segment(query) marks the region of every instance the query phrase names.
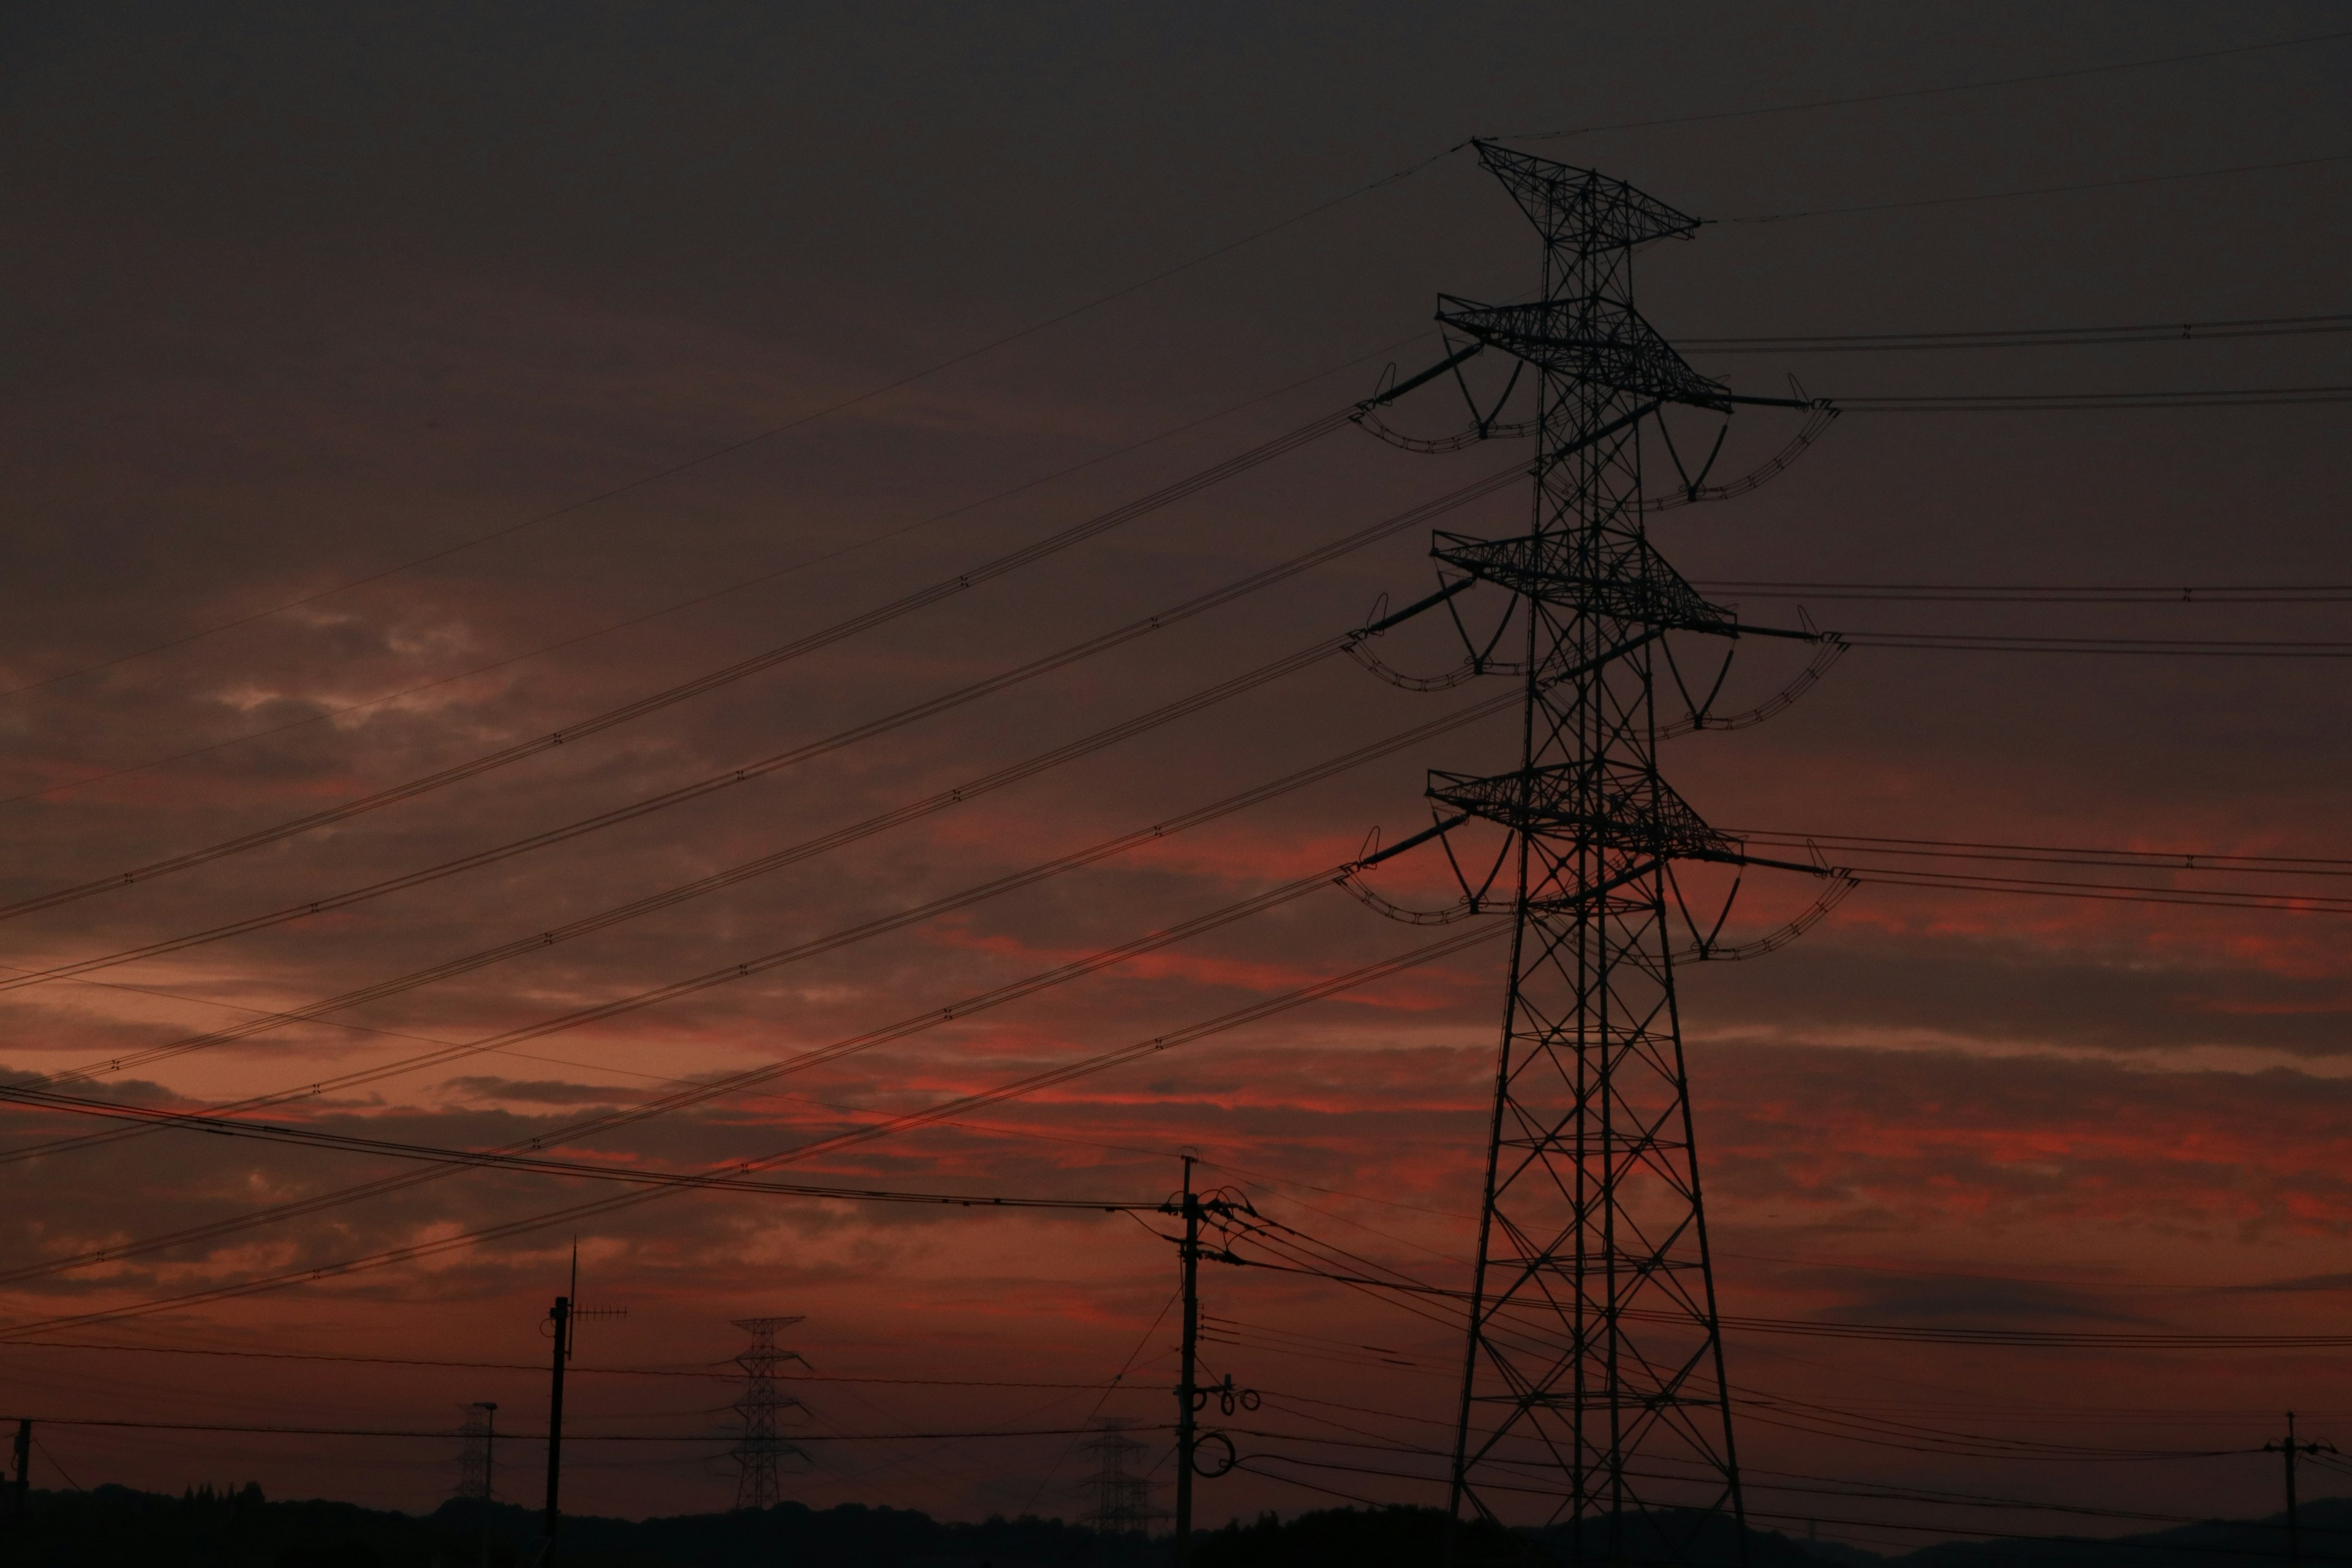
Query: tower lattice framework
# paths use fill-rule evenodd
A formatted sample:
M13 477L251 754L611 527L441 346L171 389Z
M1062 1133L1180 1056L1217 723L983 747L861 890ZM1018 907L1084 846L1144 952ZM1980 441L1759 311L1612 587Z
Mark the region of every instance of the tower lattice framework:
M751 1334L751 1345L734 1359L747 1378L744 1392L733 1406L743 1423L739 1441L731 1455L740 1468L736 1508L767 1509L780 1500L779 1461L803 1458L803 1449L780 1436L779 1422L782 1412L804 1408L801 1400L777 1388L777 1368L783 1363L803 1361L797 1352L777 1347L776 1333L803 1321L798 1315L737 1320L732 1325Z
M1533 517L1529 532L1494 540L1439 533L1433 552L1457 586L1466 575L1508 591L1526 634L1507 668L1525 681L1520 765L1497 776L1433 773L1429 795L1442 808L1507 828L1514 925L1452 1479L1454 1510L1524 1521L1534 1493L1571 1560L1685 1562L1702 1535L1744 1518L1675 989L1672 866L1680 859L1745 863L1737 843L1711 829L1660 776L1658 670L1667 633L1753 634L1704 598L1659 555L1644 531L1641 446L1645 421L1669 403L1726 411L1743 399L1691 369L1633 307L1633 256L1643 244L1690 234L1698 223L1620 181L1482 142L1477 151L1542 236L1542 292L1529 302L1495 306L1444 297L1438 319L1454 333L1517 359L1536 398Z
M1095 1468L1081 1483L1092 1496L1093 1507L1078 1521L1103 1532L1116 1534L1146 1534L1171 1515L1151 1506L1151 1486L1148 1474L1139 1466L1148 1446L1125 1433L1125 1423L1117 1418L1105 1418L1097 1434L1087 1440L1080 1448Z
M492 1442L491 1414L495 1407L476 1404L464 1407L464 1420L459 1429L458 1481L451 1495L455 1498L487 1502L493 1501Z

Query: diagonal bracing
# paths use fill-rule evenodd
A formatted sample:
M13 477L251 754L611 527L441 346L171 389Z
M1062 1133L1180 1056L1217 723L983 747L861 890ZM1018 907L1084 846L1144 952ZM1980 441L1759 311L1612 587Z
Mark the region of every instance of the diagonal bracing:
M1535 490L1532 524L1510 538L1438 534L1432 551L1452 591L1478 583L1509 594L1517 650L1473 663L1521 679L1522 743L1517 767L1495 775L1433 773L1428 796L1452 821L1475 816L1505 828L1513 930L1451 1479L1453 1510L1543 1527L1541 1539L1570 1562L1683 1563L1738 1550L1742 1508L1674 980L1676 860L1758 865L1733 837L1714 829L1660 777L1658 742L1694 725L1660 721L1658 661L1670 635L1818 637L1743 626L1671 568L1647 537L1642 468L1643 428L1668 404L1727 413L1749 399L1694 371L1633 308L1631 262L1639 246L1692 233L1697 223L1619 181L1480 142L1478 152L1543 237L1541 289L1531 301L1497 307L1442 296L1439 320L1454 334L1512 357L1532 390ZM1540 1462L1549 1512L1528 1517L1529 1465Z

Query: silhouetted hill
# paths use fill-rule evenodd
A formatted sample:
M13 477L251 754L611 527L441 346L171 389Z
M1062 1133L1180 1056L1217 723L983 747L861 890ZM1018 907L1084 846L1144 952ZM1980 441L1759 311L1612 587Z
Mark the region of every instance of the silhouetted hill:
M520 1507L452 1502L425 1518L327 1501L268 1502L255 1487L232 1495L204 1491L175 1498L109 1486L88 1492L34 1492L25 1519L0 1516L0 1561L12 1568L522 1568L536 1560L540 1543L538 1514ZM785 1502L769 1510L628 1521L580 1516L564 1521L559 1568L746 1568L774 1563L807 1568L1163 1568L1165 1546L1037 1518L949 1524L911 1510L845 1506L822 1510Z
M233 1494L201 1490L176 1498L105 1486L89 1492L34 1492L24 1515L0 1514L0 1562L11 1568L529 1568L539 1558L538 1514L522 1507L451 1503L423 1518L329 1501L269 1502L252 1486ZM950 1524L911 1510L845 1506L820 1510L787 1502L772 1509L631 1521L579 1516L565 1521L558 1568L1168 1568L1168 1545L1034 1518ZM2252 1521L2218 1521L2123 1538L1952 1542L1891 1557L1752 1530L1746 1538L1745 1568L2289 1568L2284 1518ZM1446 1516L1437 1510L1337 1509L1202 1532L1194 1568L1437 1568L1446 1563ZM1616 1542L1626 1563L1738 1568L1739 1542L1726 1521L1708 1515L1660 1515L1626 1521ZM1528 1568L1569 1560L1574 1538L1563 1528L1532 1533L1477 1525L1455 1541L1449 1568ZM2352 1565L2352 1500L2335 1499L2305 1506L2302 1563ZM1610 1562L1609 1522L1585 1526L1586 1563Z
M2038 1537L2031 1540L1946 1542L1880 1560L1890 1568L2287 1568L2291 1561L2284 1515L2260 1521L2210 1521L2155 1532L2112 1538ZM2301 1561L2307 1568L2352 1563L2352 1499L2336 1498L2307 1502L2301 1508Z

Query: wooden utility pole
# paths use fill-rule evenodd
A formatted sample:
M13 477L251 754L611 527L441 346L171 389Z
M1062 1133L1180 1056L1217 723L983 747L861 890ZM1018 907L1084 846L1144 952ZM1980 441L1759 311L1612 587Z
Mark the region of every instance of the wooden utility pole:
M2294 1412L2287 1411L2286 1415L2286 1434L2284 1441L2266 1444L2263 1451L2281 1453L2284 1464L2285 1509L2289 1541L2290 1568L2299 1568L2302 1561L2296 1488L2296 1463L2299 1456L2336 1451L2332 1444L2296 1440Z
M1196 1405L1200 1401L1197 1373L1199 1317L1198 1278L1202 1207L1193 1188L1192 1173L1195 1157L1188 1153L1183 1158L1182 1215L1185 1234L1181 1247L1181 1337L1174 1533L1176 1568L1186 1568L1190 1555L1195 1454L1197 1439Z

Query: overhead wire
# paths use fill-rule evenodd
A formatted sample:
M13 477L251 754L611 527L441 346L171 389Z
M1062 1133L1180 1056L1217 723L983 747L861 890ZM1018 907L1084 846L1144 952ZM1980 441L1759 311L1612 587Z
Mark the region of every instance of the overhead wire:
M624 1108L612 1110L481 1152L484 1161L530 1154L701 1104L921 1033L1038 994L1314 893L1330 880L1329 873L1317 873L1067 963L843 1039L685 1087ZM231 1218L0 1272L1 1284L223 1237L423 1184L449 1173L427 1169L286 1201ZM732 1176L749 1175L753 1166L730 1161L718 1173ZM93 1145L97 1139L45 1146L43 1152ZM202 1129L205 1122L184 1113L180 1125ZM16 1092L0 1088L0 1097Z
M0 695L38 688L192 642L395 575L638 490L876 399L1034 335L1203 265L1335 208L1399 183L1467 145L1459 143L1135 280L863 392L585 496L399 563L100 663L47 677Z
M1839 850L1909 857L2264 875L2352 876L2352 858L2243 854L2232 852L2165 850L1792 832L1786 830L1748 830L1736 834L1745 841L1773 847L1832 847Z
M82 1351L112 1354L152 1354L438 1370L507 1372L541 1375L547 1372L545 1362L513 1363L362 1353L279 1351L225 1347L63 1341L46 1339L10 1342L8 1348L22 1351ZM994 1378L917 1377L899 1375L868 1375L795 1371L789 1375L790 1384L852 1384L933 1388L1049 1389L1082 1392L1116 1387L1113 1383ZM745 1376L740 1368L607 1366L577 1362L567 1364L567 1378L584 1375L693 1379L740 1384Z
M1654 129L1913 100L2111 74L2352 39L2352 30L2339 30L2198 51L1939 85L1738 109L1587 125L1550 131L1517 132L1498 138L1507 141L1554 141L1622 131Z
M938 900L614 1000L548 1017L476 1040L441 1044L434 1049L209 1108L215 1112L237 1113L317 1098L329 1089L352 1088L614 1017L740 980L1051 878L1294 792L1504 710L1517 699L1507 692L1151 826ZM106 1134L0 1152L0 1164L114 1139L121 1134ZM676 1105L681 1095L704 1096L710 1086L708 1080L689 1084L648 1104ZM1237 911L1253 910L1266 895L1257 895L1202 919L1242 918ZM1337 875L1336 868L1284 886L1311 892ZM1065 966L1048 974L1093 973L1092 969ZM957 1015L974 1010L968 1000Z
M548 644L434 679L354 702L317 710L303 717L163 756L0 798L0 806L52 796L323 722L516 665L614 633L704 605L1020 495L1210 424L1391 353L1428 335L1423 331L1278 388L969 502L864 536L849 543Z
M2079 1505L1910 1486L1864 1482L1742 1465L1742 1484L1766 1491L1918 1503L1942 1507L2064 1514L2173 1525L2209 1522L2192 1516ZM1235 1426L1225 1428L1232 1434L1266 1440L1304 1443L1444 1460L1451 1454L1431 1445L1391 1437L1327 1418L1307 1415L1352 1435L1352 1438ZM1530 1480L1558 1467L1549 1455L1520 1458L1489 1454L1484 1463ZM1628 1479L1670 1482L1696 1478L1633 1465L1623 1470ZM2241 1457L2245 1450L2229 1450L2226 1457ZM1652 1465L1667 1462L1661 1458L1649 1460ZM1441 1483L1445 1478L1421 1478Z
M2037 897L2060 897L2087 900L2272 911L2305 914L2352 914L2352 898L2297 893L2272 894L2196 889L2153 889L2132 885L2053 879L2004 878L1912 868L1895 871L1856 869L1852 874L1864 885Z
M1131 282L863 392L508 524L391 566L123 655L3 691L0 697L43 687L233 629L479 546L643 489L894 392L1118 300L1362 197L1400 183L1470 145L1464 141ZM1612 132L1758 117L1983 90L1997 88L2119 72L2341 40L2352 32L2332 32L2171 56L1878 93L1514 134L1504 140L1550 141ZM2295 165L2291 163L2148 177L2152 180L2191 178ZM1822 215L1810 211L1721 221L1759 222ZM2035 191L1948 198L1955 201L1997 199L2000 195L2048 194Z
M1349 425L1353 405L1120 506L1036 540L983 563L756 654L560 728L320 810L109 875L0 905L0 919L16 918L173 874L297 837L415 798L600 734L922 610L1076 546L1328 435Z
M2352 584L2032 584L1709 580L1693 582L1703 592L1775 599L1848 600L1908 603L2000 603L2075 605L2206 605L2236 604L2352 603Z
M220 1116L100 1101L16 1086L0 1086L0 1099L26 1107L129 1121L152 1129L191 1131L218 1136L476 1170L622 1183L634 1185L701 1189L841 1202L1107 1214L1140 1211L1169 1212L1166 1200L1124 1201L1034 1195L942 1193L826 1184L767 1182L718 1171L674 1171L499 1151L478 1151L400 1140L381 1139L315 1127L258 1123Z
M38 689L233 629L410 570L618 498L903 388L1144 289L1363 196L1401 183L1469 145L1462 142L1136 280L905 375L774 426L436 551L163 642L1 691L0 697ZM2123 71L2341 40L2352 33L2335 32L2154 58L1872 94L1589 126L1508 136L1505 140L1549 141L1610 132L1748 118L1952 94ZM2321 159L2243 166L2105 184L2137 184L2287 167ZM1720 221L1757 222L1933 203L1907 202L1877 206L1769 215ZM1951 201L1971 201L2102 186L2092 185L1943 198Z
M1681 337L1674 342L1677 351L1730 354L1944 351L2004 348L2032 348L2195 342L2251 338L2331 334L2352 331L2352 312L2295 316L2126 323L2115 325L1857 333Z
M1084 1426L1093 1428L1112 1393L1117 1391L1132 1370L1170 1311L1183 1295L1181 1280L1166 1299L1088 1414ZM1027 1508L1033 1510L1076 1447L1076 1438L1064 1447L1030 1494Z
M2352 657L2352 640L2286 638L2253 639L2006 635L1863 630L1839 633L1843 641L1854 647L1948 652L2016 653L2094 656L2336 659Z
M62 979L324 915L551 847L719 793L948 711L1182 624L1486 497L1519 481L1522 472L1515 468L1456 489L1402 513L1158 612L862 724L575 821L399 875L191 932L0 979L0 992ZM1338 635L1194 695L930 797L943 809L1060 765L1297 671L1350 646L1358 633ZM458 967L429 972L440 978L567 940L777 869L822 850L912 819L902 813L929 814L911 806L623 905L451 963Z
M2352 1333L2216 1333L2163 1331L2075 1331L1979 1328L1949 1325L1889 1324L1845 1321L1832 1321L1722 1314L1717 1320L1726 1331L1800 1337L2004 1348L2148 1350L2242 1350L2352 1349ZM1339 1275L1264 1259L1239 1258L1242 1267L1313 1277L1442 1299L1468 1300L1469 1290L1359 1275ZM1631 1308L1622 1315L1635 1321L1680 1321Z
M1496 938L1500 927L1472 927L1435 942L1243 1006L1181 1029L1031 1074L986 1090L959 1096L854 1130L748 1161L730 1160L726 1164L745 1173L798 1162L961 1116L969 1110L1030 1095L1268 1018L1456 954ZM170 1311L393 1266L621 1211L667 1195L667 1189L654 1188L592 1201L320 1266L302 1268L120 1306L0 1324L0 1339L17 1339L54 1331Z
M447 1443L457 1435L454 1429L373 1428L314 1426L177 1422L143 1419L36 1415L25 1417L38 1426L256 1435L310 1436L428 1440ZM942 1432L866 1433L793 1431L793 1441L920 1441L994 1439L1067 1436L1087 1428L1055 1427ZM576 1430L567 1425L562 1435L565 1442L709 1443L723 1439L722 1434L597 1433ZM514 1441L545 1441L546 1432L500 1431L499 1436ZM1151 1431L1170 1429L1171 1423L1140 1424L1130 1429Z
M1792 1325L1782 1322L1769 1331L1837 1334L1841 1337L1920 1337L1920 1331L1875 1327L1882 1331L1856 1334L1853 1325ZM2187 1348L2205 1348L2221 1342L2214 1336L2137 1336L2096 1340L2100 1343L2126 1343L2135 1345L2162 1342ZM2274 1336L2242 1336L2228 1339L2229 1344L2270 1347L2283 1343L2320 1344L2336 1342L2326 1336L2316 1339ZM1943 1342L1982 1342L1986 1331L1955 1331L1936 1335ZM2054 1336L2033 1335L2028 1342L2079 1344L2091 1342L2077 1334ZM1394 1289L1397 1281L1366 1279L1361 1284ZM1739 1327L1759 1327L1762 1321L1726 1321ZM2000 1342L2020 1342L2017 1334L2000 1335ZM1325 1277L1338 1277L1328 1270L1321 1270Z
M2293 159L2022 188L1874 203L1742 215L1704 221L1730 226L1772 224L1796 220L1937 207L2063 194L2074 194L2339 164L2352 161L2352 154L2329 154Z
M1884 1447L1913 1448L1924 1453L1965 1454L1984 1458L2059 1459L2093 1462L2163 1459L2204 1459L2240 1456L2252 1450L2240 1448L2156 1449L1996 1437L1853 1414L1835 1407L1782 1395L1734 1394L1734 1400L1752 1417L1825 1436L1842 1436ZM2113 1517L2137 1517L2127 1512L1962 1493L1921 1494L1915 1489L1904 1489L1899 1500L1987 1508L2053 1510ZM1321 1342L1342 1347L1349 1342L1290 1331L1258 1331L1286 1357L1314 1353L1285 1341ZM1338 1406L1366 1414L1446 1426L1434 1419L1358 1405ZM1763 1471L1801 1480L1831 1480L1834 1479ZM1760 1418L1757 1413L1767 1410L1800 1420ZM1358 1354L1345 1358L1359 1364L1381 1365ZM1221 1328L1236 1327L1231 1319L1213 1319ZM1893 1496L1891 1489L1879 1489L1866 1495ZM2158 1521L2185 1523L2191 1521L2166 1516ZM1346 1424L1318 1417L1345 1430ZM1800 1487L1780 1489L1802 1491L1821 1489ZM1380 1351L1382 1347L1362 1346L1362 1350ZM1374 1436L1355 1428L1359 1436Z
M1943 1506L2016 1511L2050 1511L2150 1522L2182 1524L2209 1521L2180 1516L2053 1503L2039 1500L2007 1498L1851 1480L1743 1465L1742 1478L1780 1478L1777 1480L1749 1481L1750 1489L1844 1497L1858 1500L1911 1501ZM1443 1459L1448 1453L1432 1447L1389 1439L1359 1444L1304 1434L1254 1430L1244 1434L1264 1439L1358 1447ZM1540 1460L1489 1459L1500 1468L1529 1479L1552 1467ZM1442 1426L1452 1424L1395 1412L1372 1411L1361 1406L1332 1406ZM1632 1479L1673 1481L1676 1475L1633 1468L1626 1472ZM1310 1416L1362 1437L1379 1439L1381 1436L1326 1418ZM1397 1473L1395 1478L1441 1485L1444 1479ZM1313 1465L1316 1461L1297 1456L1264 1455ZM1788 1485L1790 1481L1826 1483L1822 1485ZM1268 1404L1279 1403L1270 1394Z
M870 837L923 819L1090 755L1297 672L1339 652L1345 638L1329 638L1112 726L887 811L721 869L562 923L521 938L442 963L418 973L369 987L365 1000L456 975L551 947L758 879ZM507 850L432 868L213 928L1 978L0 992L52 983L326 914L433 881L520 850Z
M2152 410L2240 406L2271 406L2339 404L2352 400L2352 384L2060 393L1876 395L1843 395L1832 399L1842 411L1859 413L2052 412Z

